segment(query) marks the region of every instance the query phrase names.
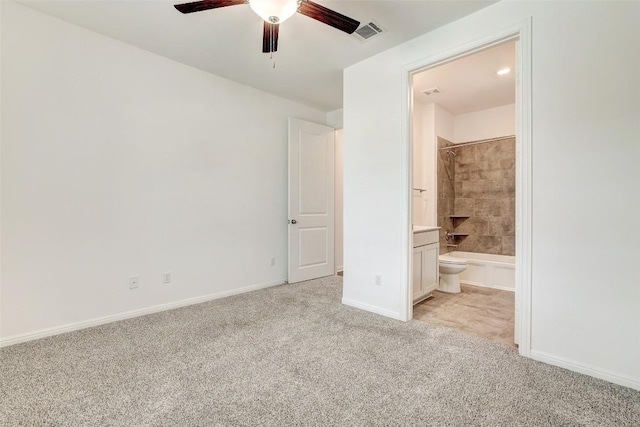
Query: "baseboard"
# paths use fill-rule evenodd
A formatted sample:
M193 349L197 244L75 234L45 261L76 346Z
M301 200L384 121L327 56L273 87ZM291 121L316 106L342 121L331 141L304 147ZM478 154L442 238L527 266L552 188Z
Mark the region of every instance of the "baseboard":
M498 286L487 285L483 283L479 282L474 282L460 279L460 283L463 284L480 287L496 289L510 291L515 293L515 289L513 288Z
M10 336L0 340L0 348L38 339L61 334L113 322L146 315L182 307L249 292L274 286L280 285L285 283L287 279L281 279L249 286L191 298L130 311L63 325L23 334Z
M640 380L624 376L608 371L560 357L555 356L541 351L531 350L530 357L535 360L546 363L600 379L637 390L640 390Z
M344 298L342 300L342 304L352 307L371 312L387 317L392 318L397 320L401 320L400 314L396 312L375 306L368 304Z
M336 268L336 272L343 272L343 266L339 266L337 267Z

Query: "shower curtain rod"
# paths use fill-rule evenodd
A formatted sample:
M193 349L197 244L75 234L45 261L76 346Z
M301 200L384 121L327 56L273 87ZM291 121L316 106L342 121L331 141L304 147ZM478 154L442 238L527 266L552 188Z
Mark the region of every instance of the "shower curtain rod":
M475 141L462 143L458 144L453 144L449 146L438 148L438 151L443 150L452 149L469 146L474 145L491 142L496 142L515 138L515 135L509 135L511 136L507 136L482 140Z

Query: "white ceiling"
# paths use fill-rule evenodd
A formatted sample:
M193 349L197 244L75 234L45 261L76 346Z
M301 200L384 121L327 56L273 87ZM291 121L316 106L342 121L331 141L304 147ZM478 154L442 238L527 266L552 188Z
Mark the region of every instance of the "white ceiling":
M183 3L189 0L76 0L70 1L48 0L22 0L22 4L124 42L252 87L328 111L342 107L342 69L377 53L486 7L496 1L426 1L422 0L404 1L346 1L316 0L316 2L365 23L374 18L387 32L365 43L360 42L351 36L300 14L295 15L280 26L279 49L275 56L276 66L274 70L267 54L262 53L262 21L247 4L183 15L174 9L173 4Z
M515 99L515 40L476 53L414 75L414 99L419 102L426 103L436 103L454 115L487 109L514 103ZM423 91L437 86L442 92L438 94L426 95ZM497 71L506 67L511 68L511 73L502 76L497 75Z

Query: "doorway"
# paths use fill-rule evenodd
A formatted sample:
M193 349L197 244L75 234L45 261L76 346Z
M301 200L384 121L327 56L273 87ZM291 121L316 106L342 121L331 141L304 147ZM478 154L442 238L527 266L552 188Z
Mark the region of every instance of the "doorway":
M510 40L438 66L413 74L413 179L414 273L428 274L429 267L435 270L432 276L438 287L427 287L428 294L423 296L416 289L421 282L414 281L414 319L451 327L503 344L514 346L515 299L515 143L515 51L517 40ZM417 245L417 233L427 226L438 227L439 243L422 247ZM424 253L426 248L435 253L431 264L416 265L416 254ZM423 301L416 301L415 295L422 296ZM448 274L452 268L460 271Z
M413 180L413 138L415 130L415 124L412 118L414 109L414 96L413 85L415 76L423 72L507 43L515 43L515 110L516 122L514 135L516 140L515 153L517 167L515 173L515 226L514 247L516 256L515 265L515 310L514 314L515 326L515 334L520 342L519 353L526 356L530 353L530 335L529 331L530 317L530 217L530 106L531 93L530 86L530 43L528 23L524 21L521 25L484 39L475 41L461 47L404 67L403 72L406 85L406 107L403 111L403 118L406 125L406 134L404 150L407 156L404 180L406 191L406 222L403 226L407 236L405 252L407 261L406 288L402 293L407 305L404 318L409 319L413 318L413 302L410 276L414 272L411 254L413 250L413 214L415 198ZM434 184L437 179L434 173L432 177ZM434 203L431 208L437 203L433 192Z

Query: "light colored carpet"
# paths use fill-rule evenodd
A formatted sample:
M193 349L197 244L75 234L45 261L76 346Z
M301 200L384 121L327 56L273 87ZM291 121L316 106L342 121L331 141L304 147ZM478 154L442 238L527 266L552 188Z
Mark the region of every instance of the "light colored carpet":
M403 323L340 305L341 278L333 277L292 285L286 285L179 309L123 321L2 349L0 372L0 423L5 426L109 426L228 426L343 425L554 426L640 426L640 392L519 357L516 350L453 330L417 321Z

